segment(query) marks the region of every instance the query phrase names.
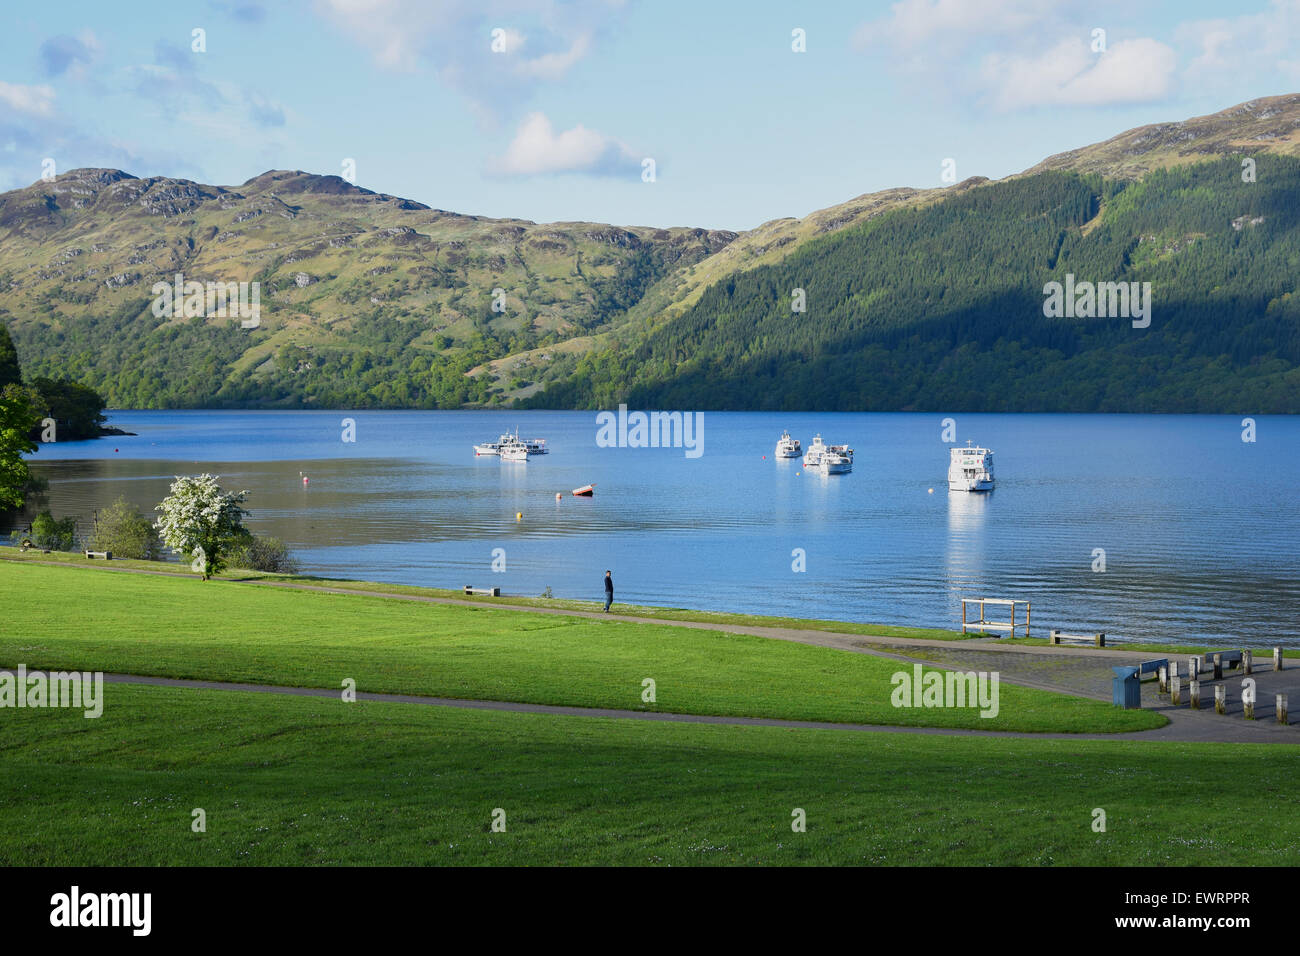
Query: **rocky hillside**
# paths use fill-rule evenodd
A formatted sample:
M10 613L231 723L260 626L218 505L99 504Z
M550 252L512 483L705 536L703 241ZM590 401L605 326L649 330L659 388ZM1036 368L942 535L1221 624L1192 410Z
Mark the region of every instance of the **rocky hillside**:
M1096 173L1110 178L1135 179L1154 169L1167 168L1235 154L1251 155L1266 154L1300 156L1300 94L1289 94L1250 101L1213 114L1181 121L1148 125L1130 130L1103 142L1052 156L1025 172L1031 174L1048 170L1069 170L1081 173Z
M353 186L338 177L271 171L232 188L165 178L137 178L119 170L81 169L0 196L0 318L8 324L30 374L69 372L104 392L115 406L173 404L200 387L199 401L311 400L299 386L328 356L337 366L396 343L423 356L422 366L460 376L483 357L554 346L612 325L660 278L726 247L736 234L699 229L628 228L594 223L538 223L461 215ZM176 274L201 282L260 282L261 326L232 337L230 317L198 320L208 334L199 333L192 318L155 319L150 312L155 281L172 282ZM209 366L215 377L206 387L193 381L180 390L172 379L181 366ZM356 400L388 403L390 398L357 395ZM410 388L433 387L413 380Z

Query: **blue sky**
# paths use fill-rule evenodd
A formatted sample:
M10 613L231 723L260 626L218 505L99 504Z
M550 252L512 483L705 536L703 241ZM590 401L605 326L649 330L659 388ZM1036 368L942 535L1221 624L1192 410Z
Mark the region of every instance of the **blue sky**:
M274 167L342 174L351 158L357 184L456 211L490 216L743 229L893 186L940 186L944 159L954 159L958 178L1016 173L1050 154L1097 141L1138 125L1213 112L1252 98L1300 91L1300 0L1240 0L1234 3L1152 0L904 0L894 3L631 0L134 0L125 4L65 1L11 6L0 42L0 189L39 181L46 159L60 173L79 166L118 167L138 176L167 175L232 186ZM655 160L655 181L642 181L644 159ZM795 29L804 30L806 52L793 51Z

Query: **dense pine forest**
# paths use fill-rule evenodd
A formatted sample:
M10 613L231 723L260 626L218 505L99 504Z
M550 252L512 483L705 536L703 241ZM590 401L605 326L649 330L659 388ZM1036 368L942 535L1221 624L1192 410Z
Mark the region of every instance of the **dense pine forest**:
M533 407L602 407L625 401L635 406L737 409L1251 412L1280 413L1300 411L1300 160L1274 155L1260 158L1253 182L1238 157L1156 171L1133 183L1049 171L975 188L922 208L903 209L809 244L778 264L738 274L708 289L690 311L650 330L630 348L608 348L585 356L569 378L529 400ZM1043 286L1069 274L1079 282L1151 282L1152 312L1149 328L1136 328L1125 318L1046 318ZM792 310L798 289L804 290L806 312Z

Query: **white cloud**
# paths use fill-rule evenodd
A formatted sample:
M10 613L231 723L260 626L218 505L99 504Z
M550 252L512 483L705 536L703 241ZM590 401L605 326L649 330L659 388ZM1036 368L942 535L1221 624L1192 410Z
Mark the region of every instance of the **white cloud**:
M48 85L34 86L8 83L0 80L0 103L6 104L14 111L36 116L48 116L52 115L55 91Z
M855 33L854 43L861 48L880 41L903 50L913 49L947 36L960 38L982 35L1010 34L1021 32L1041 22L1062 4L1062 0L902 0L892 5L888 18L863 24Z
M616 20L624 6L624 0L314 0L317 11L349 38L370 52L377 64L389 70L417 73L428 68L440 81L469 97L484 113L509 112L540 82L562 79L594 49L596 38ZM504 51L493 51L493 32L503 30Z
M567 51L550 53L531 59L525 59L515 66L515 70L519 75L548 79L557 79L561 77L589 51L592 42L590 34L582 34L575 39Z
M1295 49L1300 46L1300 0L1272 0L1267 9L1261 12L1233 17L1189 22L1180 26L1177 33L1179 39L1199 51L1188 67L1189 75L1201 78L1214 73L1230 73L1239 79L1243 73L1275 69L1287 75L1293 74Z
M582 172L601 175L613 175L639 168L639 158L626 146L613 138L580 125L557 133L549 119L542 112L534 112L524 119L504 154L489 165L490 172L504 176L528 176L572 172Z
M1025 56L990 54L983 62L981 73L996 107L1005 110L1045 105L1094 106L1158 100L1171 93L1177 66L1177 57L1170 47L1153 39L1143 38L1116 42L1104 54L1093 53L1086 41L1078 37L1062 41L1052 48L1036 56Z

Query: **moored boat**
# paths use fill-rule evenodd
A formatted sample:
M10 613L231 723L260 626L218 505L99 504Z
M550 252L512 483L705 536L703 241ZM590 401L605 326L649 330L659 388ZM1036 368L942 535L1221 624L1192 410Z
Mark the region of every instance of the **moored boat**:
M572 496L593 496L594 492L594 484L588 484L572 490Z
M819 433L814 438L803 458L803 464L805 468L816 467L820 465L822 457L826 453L827 449Z
M994 486L993 452L987 448L973 447L969 441L967 448L953 448L950 452L950 466L948 474L949 489L953 491L992 491Z
M787 429L776 444L774 455L778 458L798 458L802 453L802 449L799 440L791 437Z
M501 460L509 462L527 462L529 454L527 446L518 442L513 442L502 446L499 453Z
M516 444L523 445L529 455L539 455L548 453L545 439L519 439L517 430L513 433L506 433L501 435L497 441L478 444L473 446L476 455L487 456L500 455L505 447Z
M831 446L823 454L817 467L825 474L845 474L851 472L853 462L851 449L847 449L848 454L844 453L845 446Z

